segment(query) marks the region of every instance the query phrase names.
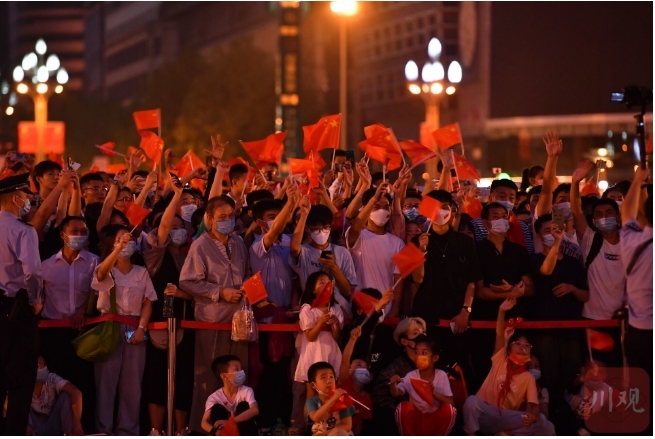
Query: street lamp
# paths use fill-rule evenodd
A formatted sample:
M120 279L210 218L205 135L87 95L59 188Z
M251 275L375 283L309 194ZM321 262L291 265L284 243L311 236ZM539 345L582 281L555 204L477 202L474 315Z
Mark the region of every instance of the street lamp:
M37 163L45 159L45 129L48 117L48 100L52 93L60 94L63 90L63 84L67 84L69 77L65 69L61 66L59 58L54 54L50 54L46 59L47 46L43 38L36 41L35 51L25 55L20 65L16 66L13 71L13 79L17 83L16 90L19 94L29 95L34 101L35 123L38 135L36 158Z
M428 45L428 60L423 66L420 72L417 63L412 60L408 61L405 67L405 75L409 92L414 95L420 95L424 100L426 107L425 123L431 133L439 127L440 111L440 104L444 94L451 95L456 92L457 86L462 80L462 69L460 64L456 61L451 62L446 71L439 59L442 52L442 46L438 38L432 38ZM437 165L436 160L426 163L428 173L432 176L436 176ZM431 140L433 149L437 146Z
M347 149L347 137L347 38L346 17L356 15L358 7L356 1L334 1L329 4L331 9L336 15L341 15L340 26L340 95L339 95L341 119L340 128L340 149Z

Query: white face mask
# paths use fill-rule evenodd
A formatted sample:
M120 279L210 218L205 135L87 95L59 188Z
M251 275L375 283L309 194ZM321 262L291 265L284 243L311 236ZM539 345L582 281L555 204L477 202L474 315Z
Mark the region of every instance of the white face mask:
M325 230L316 230L318 231L311 232L310 237L311 235L311 238L316 244L320 245L324 245L328 240L330 235L330 231L329 230L323 231Z
M508 212L512 211L514 207L514 203L508 201L504 201L498 200L497 203L503 205L508 211Z
M569 202L561 202L563 203L556 204L555 207L556 209L560 209L563 211L564 219L568 220L572 218L571 203Z
M191 205L186 205L181 207L181 216L185 222L191 222L191 220L193 213L197 210L197 206L194 204L189 204Z
M444 225L448 223L451 217L451 210L449 209L441 209L435 222L438 225Z
M507 219L501 218L502 219L498 219L491 221L490 220L491 227L490 232L496 235L503 235L509 230L510 226L509 222Z
M380 209L373 211L370 215L370 220L378 226L381 227L385 225L388 221L390 216L390 212L384 209Z

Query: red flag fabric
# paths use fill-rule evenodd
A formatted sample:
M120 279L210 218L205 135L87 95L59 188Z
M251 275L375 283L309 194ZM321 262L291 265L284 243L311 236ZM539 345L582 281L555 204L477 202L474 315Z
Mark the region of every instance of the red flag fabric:
M369 314L373 310L375 306L378 302L378 300L370 295L360 291L353 293L352 299L354 303L355 303L364 314Z
M319 294L312 302L311 307L316 308L326 305L330 304L332 300L333 286L333 282L328 282L323 289Z
M442 206L439 201L429 196L424 196L419 206L418 213L433 222L437 219Z
M592 176L585 184L581 190L581 194L584 196L588 196L593 195L600 196L601 194L599 190L593 177Z
M480 200L477 198L466 195L464 199L463 204L462 211L467 214L471 216L471 218L476 219L481 217L482 207Z
M378 129L384 129L385 127L383 124L379 123L374 123L374 124L364 127L364 132L367 139L373 136Z
M126 154L128 158L131 157L136 154L139 150L139 149L133 146L128 146L127 153L128 154ZM141 164L142 163L146 162L146 158L144 156L141 160Z
M401 148L392 130L380 124L375 124L365 128L365 132L367 139L359 143L359 147L367 153L370 157L379 162L383 155L380 151L374 148L383 148L386 153L386 157L389 161L388 163L380 162L387 166L388 171L396 170L400 168L402 163Z
M282 155L284 151L284 143L287 133L286 131L270 134L265 139L248 142L239 141L246 152L252 159L260 170L261 169L271 163L275 163L280 164Z
M245 160L241 157L237 157L235 158L229 159L227 162L230 167L236 164L243 164L249 167L250 167L250 164Z
M63 168L64 166L64 161L62 157L62 156L53 153L49 153L48 156L48 160L49 160L58 164Z
M175 167L175 171L180 178L189 174L200 167L204 167L204 163L202 161L193 151L189 150L180 160Z
M100 149L103 154L109 156L109 157L113 157L117 155L117 153L113 151L115 147L115 143L113 142L106 142L106 143L96 146Z
M241 436L238 429L238 425L235 420L234 413L231 413L230 417L228 420L218 432L217 435L220 436Z
M425 257L418 247L412 243L409 243L398 253L391 258L400 271L400 275L404 278L408 276L425 262Z
M89 169L88 171L83 174L84 175L92 173L96 173L100 171L99 167L96 165L92 165Z
M651 132L649 132L647 136L646 151L647 154L652 154L653 152L653 133Z
M432 135L437 145L441 149L447 149L458 144L462 144L462 140L459 126L458 122L453 124L447 125L440 128L433 132Z
M312 151L310 151L308 155L307 154L306 159L314 162L315 166L316 169L320 171L321 170L327 166L327 163L326 163L318 152Z
M160 163L163 149L164 145L164 141L157 135L150 131L144 130L140 130L139 132L141 139L140 147L145 153L147 157L148 157L156 163Z
M291 175L302 174L314 170L318 171L321 169L319 164L312 160L302 159L288 158L287 162L289 166L289 172Z
M611 352L614 348L614 341L609 334L591 329L588 328L587 331L588 342L591 349L604 352Z
M133 113L133 115L137 130L143 130L153 128L158 128L160 125L160 109L149 110L137 111Z
M366 140L365 141L359 142L358 146L366 153L369 158L380 163L384 166L386 166L389 159L387 152L385 148L372 145L368 144Z
M413 388L420 397L427 403L431 405L433 404L433 392L429 382L421 379L410 378L410 382Z
M125 164L108 164L106 170L107 168L107 173L112 174L116 174L122 170L126 169L126 168Z
M136 226L140 224L147 216L151 211L131 202L125 206L123 210L124 213L132 226Z
M253 305L267 298L268 294L261 276L261 272L257 272L251 277L242 284L242 286L245 292L249 302Z
M411 140L407 140L405 141L401 141L400 144L401 149L407 154L413 167L432 159L437 157L436 152L418 142Z
M520 221L514 212L510 210L508 220L510 224L510 227L505 237L511 242L522 245L524 247L526 247L525 237L524 237L520 222Z
M331 413L344 410L354 405L352 398L348 394L344 394L337 400L331 409ZM328 394L331 399L332 395L333 397L336 390L335 388L328 389Z
M341 115L338 114L321 117L318 122L312 125L303 126L303 150L307 155L311 151L318 151L330 148L339 149L339 142Z
M454 163L458 179L461 180L480 180L480 176L474 166L467 161L464 157L454 153Z
M6 167L2 174L0 174L0 180L10 177L14 175L14 173L11 169L7 168Z

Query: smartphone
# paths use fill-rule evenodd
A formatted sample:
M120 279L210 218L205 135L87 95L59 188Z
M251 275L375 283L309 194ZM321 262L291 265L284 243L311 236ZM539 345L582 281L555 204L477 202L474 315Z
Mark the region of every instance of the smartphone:
M552 217L553 221L557 226L560 230L564 230L564 213L563 209L559 209L555 208L557 209L553 209Z
M169 172L169 175L173 184L178 188L183 187L182 183L178 177L178 176L173 173Z
M136 331L126 331L125 335L126 339L127 342L130 343L132 339L135 332ZM144 341L148 340L148 338L147 333L144 333Z
M333 252L330 250L325 250L321 252L320 258L325 259L329 256L332 256Z
M350 149L346 150L346 159L349 163L350 161L351 166L354 166L355 162L355 152L353 149Z
M344 164L342 163L335 163L334 166L334 171L338 173L343 171Z

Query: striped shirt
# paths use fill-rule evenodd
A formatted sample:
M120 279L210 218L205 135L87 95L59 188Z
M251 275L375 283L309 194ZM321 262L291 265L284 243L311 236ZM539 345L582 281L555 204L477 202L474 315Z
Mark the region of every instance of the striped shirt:
M483 226L481 218L477 218L472 221L472 224L476 242L480 242L488 237L488 230ZM522 221L519 221L522 231L526 245L526 248L529 254L533 254L535 253L532 236L531 229L529 225Z

